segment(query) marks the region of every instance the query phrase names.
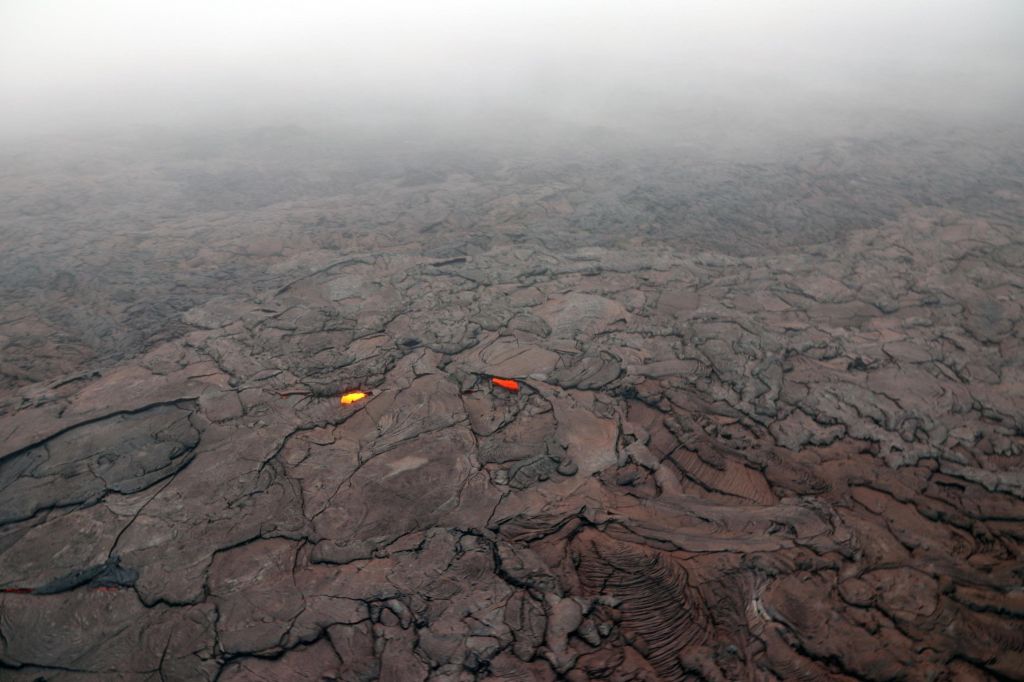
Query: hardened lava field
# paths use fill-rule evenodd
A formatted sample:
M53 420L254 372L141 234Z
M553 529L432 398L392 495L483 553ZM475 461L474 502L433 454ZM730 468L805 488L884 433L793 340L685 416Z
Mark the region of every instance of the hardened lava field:
M142 138L7 152L0 217L0 673L3 680L895 680L1020 680L1024 669L1024 315L1024 158L1018 132L981 139L964 130L791 143L780 153L729 158L692 148L598 148L581 139L538 149L413 150L381 141L326 141L300 128L196 141Z

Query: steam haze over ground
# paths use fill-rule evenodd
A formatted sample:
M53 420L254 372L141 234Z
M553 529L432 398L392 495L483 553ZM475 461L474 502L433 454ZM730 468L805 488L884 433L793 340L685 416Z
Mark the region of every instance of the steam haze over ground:
M499 136L507 119L608 126L614 129L676 132L695 123L709 128L770 123L786 131L900 121L907 115L942 121L1012 120L1024 98L1024 6L1011 0L968 0L717 2L382 2L258 2L5 2L0 9L0 90L5 111L1 128L8 137L40 132L112 130L149 125L239 127L270 125L380 125L423 120L449 127L470 125Z
M1024 680L1021 583L1024 546L1024 3L1013 0L697 2L61 2L0 0L0 680L354 680L917 681Z

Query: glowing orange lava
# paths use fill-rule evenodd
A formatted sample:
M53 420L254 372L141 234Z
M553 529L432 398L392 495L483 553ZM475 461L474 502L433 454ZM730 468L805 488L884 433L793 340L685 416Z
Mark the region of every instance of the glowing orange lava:
M512 392L519 392L519 382L515 380L492 377L492 383L497 386L504 388Z
M364 399L369 395L365 392L359 391L354 391L343 394L340 398L340 403L343 405L348 405Z

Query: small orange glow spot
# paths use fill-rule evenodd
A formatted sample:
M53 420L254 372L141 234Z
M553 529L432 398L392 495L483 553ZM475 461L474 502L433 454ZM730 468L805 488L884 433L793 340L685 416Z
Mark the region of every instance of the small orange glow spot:
M515 380L492 377L492 384L503 388L513 392L519 392L519 382Z
M356 391L343 394L339 400L342 405L349 405L366 398L368 394L361 391Z

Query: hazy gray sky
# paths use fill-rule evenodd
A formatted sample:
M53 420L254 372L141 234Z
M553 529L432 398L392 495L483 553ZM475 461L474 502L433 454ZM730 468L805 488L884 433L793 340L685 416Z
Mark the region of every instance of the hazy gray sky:
M812 106L1002 113L1024 102L1024 3L1019 0L823 0L533 1L444 0L337 2L306 0L183 0L156 2L137 0L0 0L0 130L6 135L132 125L252 125L427 116L458 120L504 110L559 120L610 123L642 113L764 111Z

